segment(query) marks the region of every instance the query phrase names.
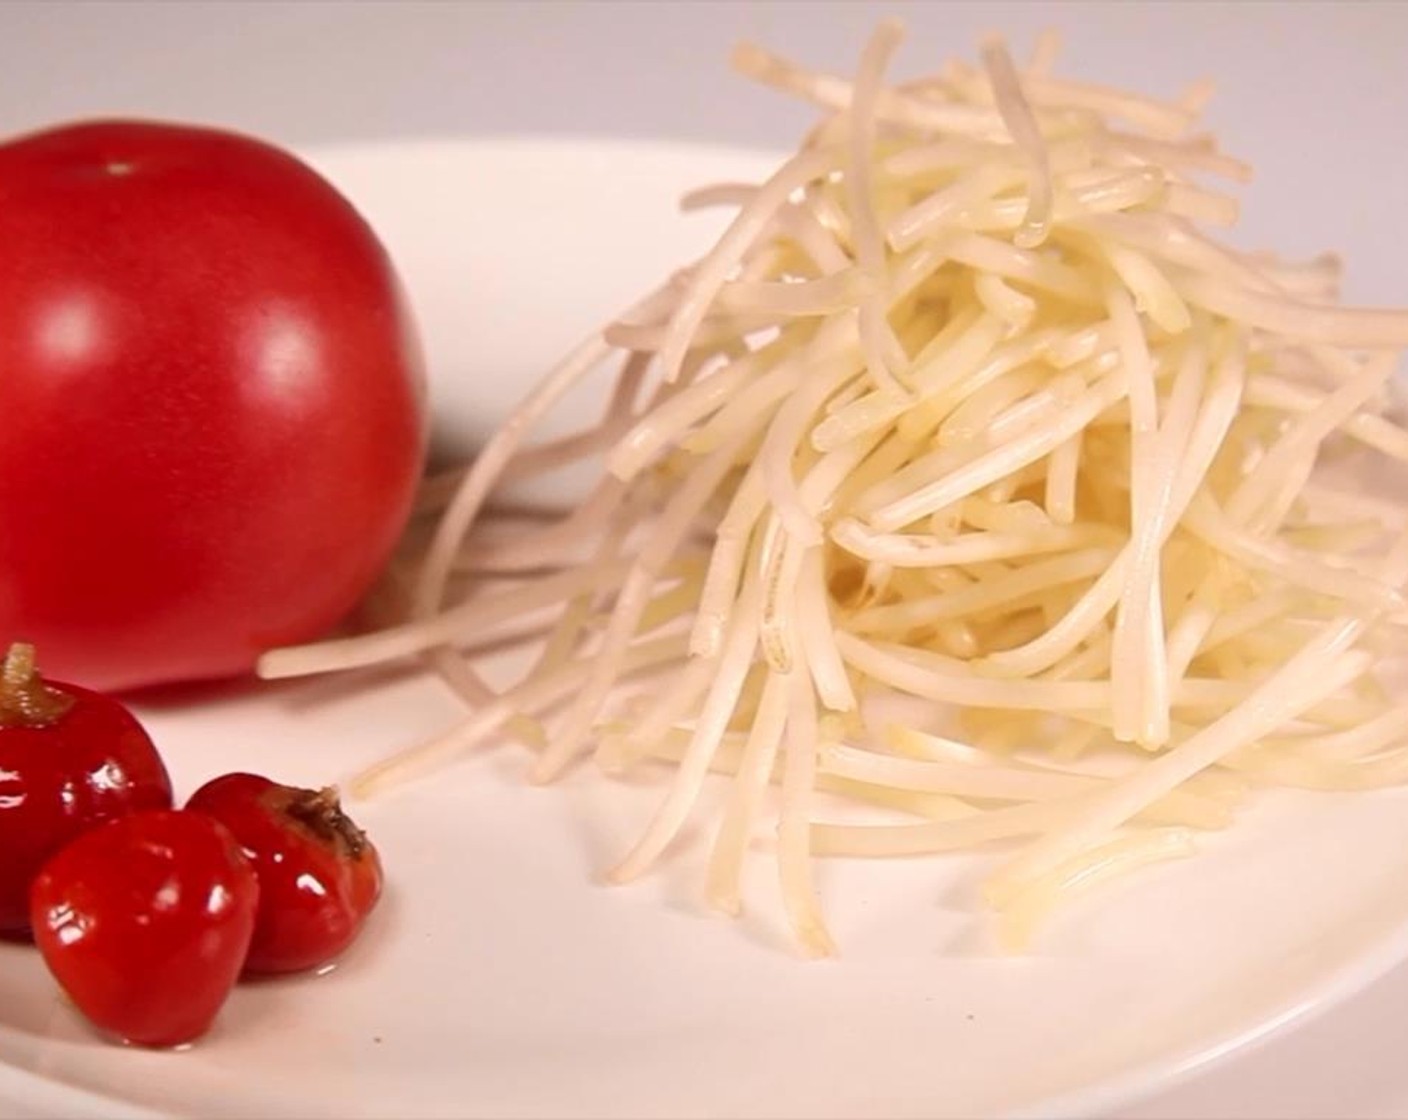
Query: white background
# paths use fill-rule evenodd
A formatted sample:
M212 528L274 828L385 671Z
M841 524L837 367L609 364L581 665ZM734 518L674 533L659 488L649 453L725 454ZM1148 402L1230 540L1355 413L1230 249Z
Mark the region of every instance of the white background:
M1245 237L1253 241L1273 226L1279 247L1308 254L1339 244L1398 242L1399 248L1350 262L1350 297L1408 304L1408 159L1408 3L1075 4L647 3L466 3L10 3L0 5L0 128L9 133L76 116L137 114L234 125L298 147L342 139L524 132L710 139L759 147L788 148L810 118L806 109L732 79L725 73L729 47L740 37L753 37L810 63L846 70L875 18L898 12L912 29L898 69L917 73L971 47L985 30L1002 30L1023 50L1037 29L1052 23L1067 32L1066 72L1161 93L1174 93L1194 78L1216 76L1221 93L1209 117L1230 150L1256 163L1260 181L1246 195ZM1250 1053L1243 1054L1122 1114L1127 1118L1408 1116L1408 969L1400 969L1373 990ZM1262 227L1257 207L1266 202L1281 219ZM1288 199L1306 215L1303 223L1284 222Z

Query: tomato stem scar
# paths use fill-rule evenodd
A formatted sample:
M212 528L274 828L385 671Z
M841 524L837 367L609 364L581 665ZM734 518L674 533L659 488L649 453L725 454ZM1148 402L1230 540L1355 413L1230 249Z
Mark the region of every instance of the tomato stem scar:
M16 641L10 645L0 671L0 728L22 727L33 728L48 726L56 722L71 709L76 700L71 695L47 686L36 669L34 645Z

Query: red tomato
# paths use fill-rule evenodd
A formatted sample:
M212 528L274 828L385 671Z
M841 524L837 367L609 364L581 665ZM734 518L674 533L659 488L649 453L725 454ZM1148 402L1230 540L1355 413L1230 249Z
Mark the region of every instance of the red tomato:
M72 685L44 682L34 669L32 647L12 646L0 675L0 933L19 933L29 928L29 887L44 862L77 835L106 820L141 810L170 808L172 801L171 785L162 760L143 727L118 701Z
M79 837L48 862L34 883L31 898L34 937L53 975L83 1013L99 1028L129 1041L149 1046L178 1046L206 1032L237 980L253 931L259 891L256 875L233 838L217 821L201 814L160 810L117 819Z
M343 616L376 577L404 524L424 454L423 376L412 324L389 259L366 222L329 184L292 156L253 139L203 128L114 121L61 127L0 146L0 426L0 634L22 635L43 649L52 673L104 690L241 674L270 646L311 638Z
M254 774L234 773L210 781L192 796L186 809L212 815L231 831L256 869L261 885L259 912L245 967L251 972L274 973L306 970L327 962L350 945L381 895L382 871L378 853L365 834L344 813L334 790L316 791L281 785Z

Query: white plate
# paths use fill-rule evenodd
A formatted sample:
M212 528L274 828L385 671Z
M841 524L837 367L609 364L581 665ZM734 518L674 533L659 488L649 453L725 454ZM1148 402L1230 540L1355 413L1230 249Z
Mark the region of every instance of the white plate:
M638 886L610 890L594 878L641 822L655 792L577 774L554 790L523 785L524 756L507 746L356 811L383 849L391 890L367 936L331 975L241 987L212 1035L186 1053L146 1053L101 1044L60 1000L32 950L0 945L0 1104L30 1114L252 1116L923 1116L1028 1113L1086 1115L1109 1108L1365 984L1408 950L1408 795L1270 796L1198 858L1161 868L1063 911L1029 957L1008 959L994 951L975 894L988 858L826 864L820 882L843 957L809 964L790 956L765 858L751 870L752 909L738 924L707 917L699 905L697 844ZM433 143L325 151L315 161L363 207L399 259L426 330L443 433L456 440L484 431L560 349L708 241L718 221L674 217L674 195L696 181L754 176L768 165L760 155L690 146L525 141ZM255 690L207 690L183 702L143 709L184 793L224 768L251 768L306 785L328 781L455 718L457 707L429 680L384 675L374 680L321 680Z

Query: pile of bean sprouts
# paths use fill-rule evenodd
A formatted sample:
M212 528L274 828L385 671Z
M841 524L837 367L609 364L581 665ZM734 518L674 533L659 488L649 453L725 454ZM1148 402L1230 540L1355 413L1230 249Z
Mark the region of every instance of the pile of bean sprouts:
M888 85L885 72L902 30L885 22L866 46L853 80L807 70L750 45L734 57L741 72L825 110L801 147L765 183L704 186L683 205L738 209L715 247L583 343L533 389L466 469L430 478L406 546L418 569L402 623L266 656L260 672L273 678L423 658L468 704L463 723L365 772L352 788L366 794L427 772L480 744L514 738L534 749L533 777L547 782L589 754L609 773L665 762L670 782L656 813L610 876L621 882L645 873L697 812L710 772L727 776L704 885L711 904L738 913L742 868L759 841L776 860L786 912L805 951L833 952L812 878L817 856L921 856L1008 842L985 891L1006 943L1020 947L1050 905L1080 888L1192 849L1197 830L1222 828L1255 786L1355 790L1408 780L1408 704L1393 701L1376 673L1401 643L1408 558L1405 507L1362 491L1353 472L1408 461L1408 431L1393 421L1392 377L1408 335L1408 312L1340 308L1334 258L1295 263L1227 247L1204 231L1236 222L1238 201L1213 183L1246 181L1250 170L1197 128L1207 86L1168 102L1054 76L1054 35L1020 68L998 38L925 80ZM601 471L587 498L569 511L492 512L508 483L572 465ZM569 436L530 443L531 432L585 379L598 377L609 400L597 424ZM477 656L490 644L519 648L523 675L496 688L479 674Z

